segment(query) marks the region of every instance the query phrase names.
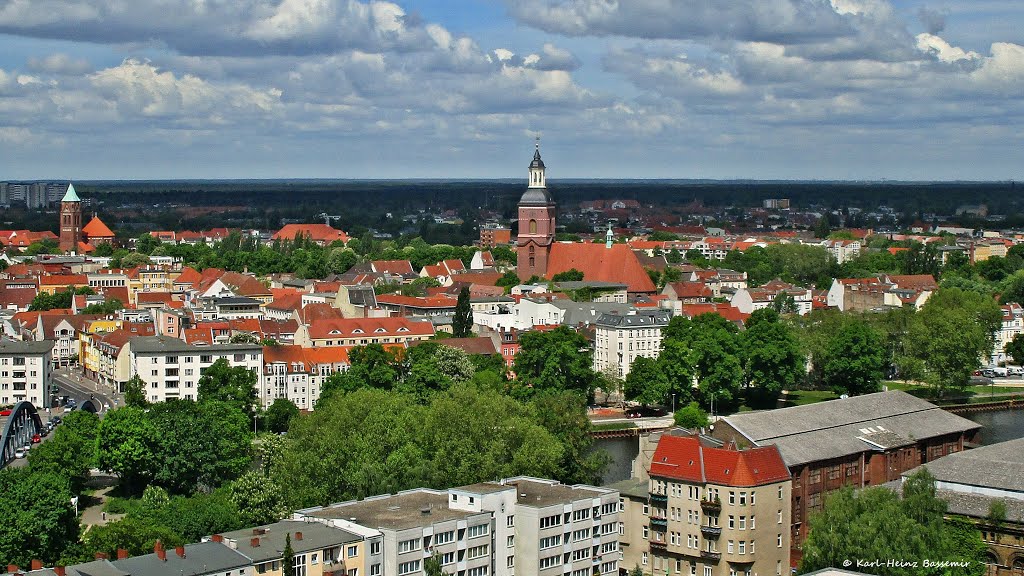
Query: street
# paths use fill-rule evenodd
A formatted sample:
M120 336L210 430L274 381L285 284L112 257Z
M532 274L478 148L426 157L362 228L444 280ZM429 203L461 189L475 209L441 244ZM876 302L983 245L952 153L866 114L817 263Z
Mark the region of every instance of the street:
M79 409L92 395L97 405L97 411L100 415L107 410L112 409L123 403L123 399L112 388L83 377L78 367L56 369L52 375L53 383L61 389L56 395L60 397L67 396L76 400Z

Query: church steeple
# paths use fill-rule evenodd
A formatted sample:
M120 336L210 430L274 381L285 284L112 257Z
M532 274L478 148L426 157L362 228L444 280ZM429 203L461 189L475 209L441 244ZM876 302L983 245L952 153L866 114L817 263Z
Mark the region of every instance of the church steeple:
M545 173L545 167L539 151L539 137L537 137L535 144L535 153L529 167L529 188L546 188Z

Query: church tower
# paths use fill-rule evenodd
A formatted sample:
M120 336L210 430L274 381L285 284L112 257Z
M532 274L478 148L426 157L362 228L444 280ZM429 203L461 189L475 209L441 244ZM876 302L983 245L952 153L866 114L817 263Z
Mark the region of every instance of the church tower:
M546 276L549 254L555 235L555 203L546 187L545 167L540 154L538 137L533 159L529 166L529 181L528 188L521 198L518 207L517 273L521 280L525 280L535 275L542 277Z
M78 251L80 242L82 238L82 221L81 202L72 184L68 185L67 191L61 202L59 247L61 251L65 253Z

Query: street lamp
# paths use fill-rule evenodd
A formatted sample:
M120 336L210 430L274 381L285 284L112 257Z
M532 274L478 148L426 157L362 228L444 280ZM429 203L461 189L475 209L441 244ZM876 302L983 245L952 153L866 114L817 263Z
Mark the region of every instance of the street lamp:
M672 409L673 415L675 411L675 407L676 393L672 393Z

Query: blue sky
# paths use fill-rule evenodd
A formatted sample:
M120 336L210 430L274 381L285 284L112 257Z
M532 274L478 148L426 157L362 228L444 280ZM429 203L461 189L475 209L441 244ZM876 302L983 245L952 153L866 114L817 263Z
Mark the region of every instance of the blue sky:
M0 0L0 179L524 177L535 136L540 135L550 177L989 180L1024 179L1024 3L1012 0L924 2L912 0L245 0Z

